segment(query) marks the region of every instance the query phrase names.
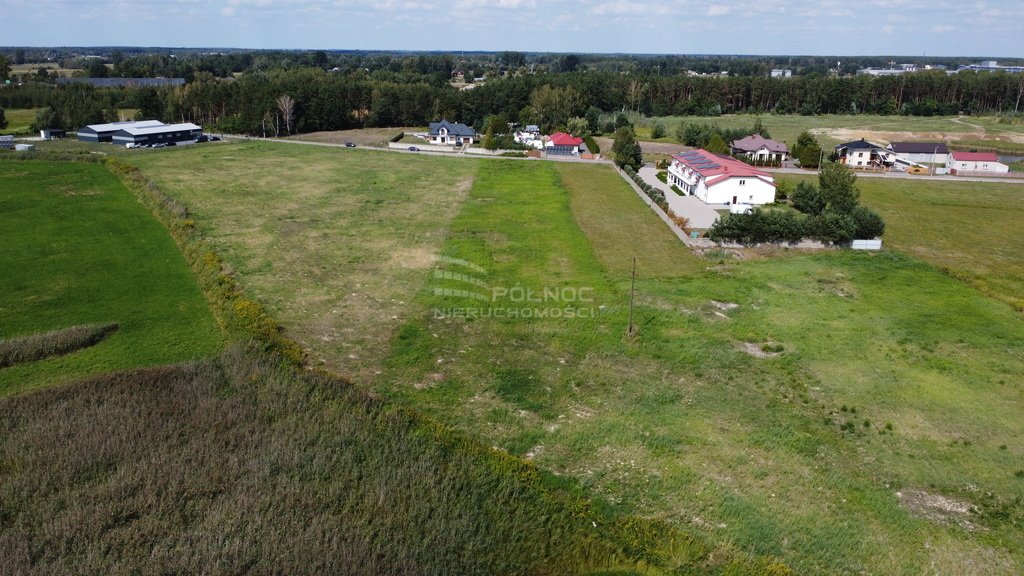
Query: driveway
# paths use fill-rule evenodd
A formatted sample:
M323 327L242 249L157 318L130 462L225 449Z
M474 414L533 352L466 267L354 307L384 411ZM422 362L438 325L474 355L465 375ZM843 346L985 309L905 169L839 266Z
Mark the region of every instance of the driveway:
M644 181L664 193L667 198L671 198L670 207L673 212L688 219L691 228L704 230L710 228L719 218L718 212L713 208L694 196L680 196L671 191L670 186L657 178L657 169L652 165L645 165L639 170L639 174ZM674 198L668 195L673 194Z

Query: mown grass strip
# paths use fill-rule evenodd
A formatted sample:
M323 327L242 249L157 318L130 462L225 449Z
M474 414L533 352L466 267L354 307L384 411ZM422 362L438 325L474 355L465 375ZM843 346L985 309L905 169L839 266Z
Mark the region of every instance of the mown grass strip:
M105 323L74 326L59 330L17 338L0 339L0 369L17 364L31 362L54 356L67 354L97 344L118 328L117 323Z

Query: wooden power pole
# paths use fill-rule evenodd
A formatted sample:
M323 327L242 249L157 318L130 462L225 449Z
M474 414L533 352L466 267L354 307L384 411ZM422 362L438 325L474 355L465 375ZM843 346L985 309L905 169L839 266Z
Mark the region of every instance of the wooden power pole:
M636 336L636 329L633 323L633 307L635 291L636 269L636 258L634 255L633 259L632 274L630 298L629 304L628 321L627 335L631 337Z

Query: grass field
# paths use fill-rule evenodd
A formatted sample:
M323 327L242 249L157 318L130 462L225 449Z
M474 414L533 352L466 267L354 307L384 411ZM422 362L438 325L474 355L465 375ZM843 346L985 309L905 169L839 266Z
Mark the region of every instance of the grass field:
M823 115L813 116L764 114L759 116L751 115L728 115L716 117L677 116L643 118L636 122L638 136L642 139L649 139L653 125L659 122L665 126L668 135L658 142L675 142L675 130L680 122L715 124L723 128L750 128L758 117L774 139L792 144L803 130L811 130L817 133L820 144L830 147L853 138L855 134L849 131L862 132L872 137L885 136L909 140L921 140L940 139L944 135L955 140L964 140L967 144L997 146L1003 141L1002 147L1013 147L1013 143L1005 140L1021 137L1024 132L1024 124L1003 124L993 117L929 117L858 115Z
M398 326L444 239L444 230L468 191L477 161L428 158L377 152L275 143L245 143L195 147L124 156L145 170L164 190L195 210L197 221L237 273L247 292L266 305L292 336L308 346L314 363L321 363L363 382L376 372L380 351Z
M579 213L579 193L605 199L632 194L620 180L574 187L575 171L605 168L490 163L482 165L468 202L454 222L444 255L482 268L491 289L591 288L593 318L442 318L434 311L480 307L479 300L438 295L435 289L467 287L448 276L431 279L420 296L423 312L400 330L377 388L584 484L624 512L652 515L699 532L725 546L782 557L802 572L917 574L936 561L956 572L1013 573L1023 559L1015 552L1024 541L1016 521L964 518L985 525L981 535L962 529L957 514L939 513L942 524L924 519L917 501L940 496L1020 519L1024 486L1016 475L1021 453L1020 391L1013 376L1024 369L1024 333L1014 312L927 266L895 255L828 254L715 265L707 273L682 250L662 252L659 237L670 234L655 220L591 218ZM625 340L629 252L655 259L641 270L637 316L641 337ZM521 310L525 304L506 298L488 305ZM483 274L456 263L443 267L447 272ZM586 241L597 236L615 239L603 245ZM525 307L564 307L564 301Z
M656 517L713 542L719 553L778 554L801 572L918 574L938 565L950 573L1015 574L1024 566L1021 393L1017 376L1024 371L1024 332L1017 312L927 264L892 252L874 255L837 252L736 262L725 254L703 261L686 251L608 167L508 161L468 161L248 143L134 157L148 174L195 209L200 223L225 250L247 287L271 306L293 334L332 366L361 367L373 389L550 469L602 498L613 511ZM363 191L444 198L444 210L411 216L399 210L401 226L389 225L383 213L368 205ZM415 268L340 255L408 245L414 238L428 256ZM351 294L384 286L391 296L348 307L334 326L322 320ZM639 337L625 338L632 256L640 260L635 311ZM325 327L354 326L372 336L359 345L355 335L325 341ZM990 245L961 242L964 263ZM354 226L360 233L331 238L324 230ZM437 314L437 309L466 315L473 307L489 311L474 318ZM890 220L892 243L909 223ZM474 177L471 189L454 192L451 184ZM987 210L967 210L961 218L987 218ZM292 165L287 179L273 169ZM346 358L355 345L365 357Z
M886 246L910 254L944 269L990 296L1024 311L1024 237L1017 232L1024 219L1024 212L1019 203L1024 185L1007 183L948 182L905 179L860 178L857 182L864 203L878 211L888 223L884 239ZM786 176L780 179L796 184L800 177Z
M0 162L0 269L0 338L23 336L89 323L116 322L120 328L99 344L77 352L0 370L0 396L71 381L91 374L183 360L213 354L221 345L221 333L182 257L168 234L115 178L98 165L33 162Z
M8 123L7 128L0 130L5 134L23 135L31 133L30 127L35 120L37 109L4 109L4 115Z

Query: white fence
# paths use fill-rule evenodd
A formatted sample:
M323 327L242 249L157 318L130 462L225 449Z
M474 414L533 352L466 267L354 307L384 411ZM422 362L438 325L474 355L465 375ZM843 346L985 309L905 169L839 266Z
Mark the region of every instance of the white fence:
M855 250L881 250L882 246L882 240L878 239L874 239L870 240L853 240L851 248Z

